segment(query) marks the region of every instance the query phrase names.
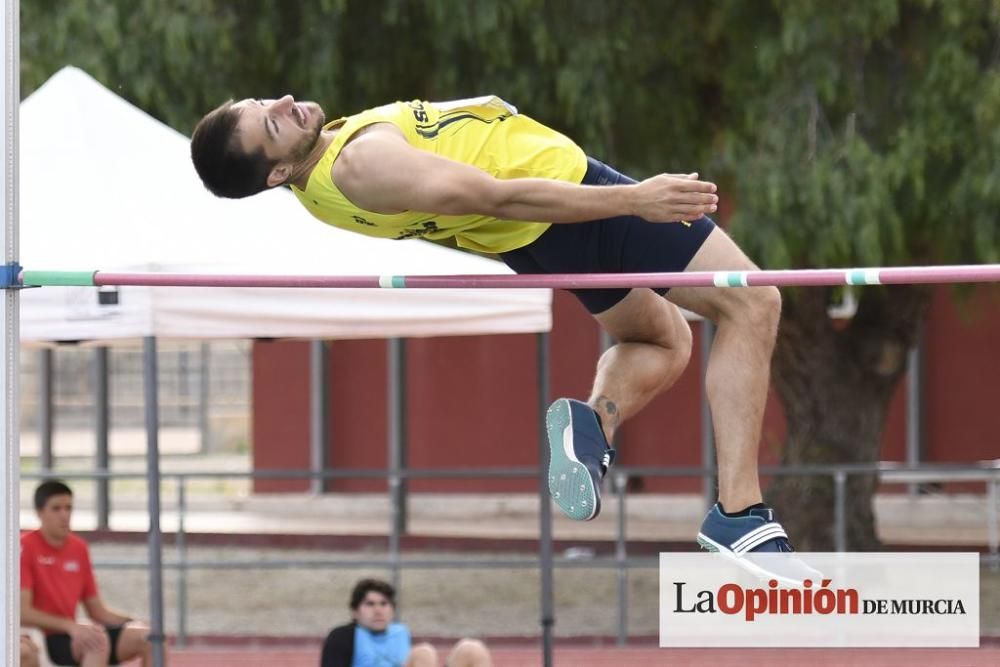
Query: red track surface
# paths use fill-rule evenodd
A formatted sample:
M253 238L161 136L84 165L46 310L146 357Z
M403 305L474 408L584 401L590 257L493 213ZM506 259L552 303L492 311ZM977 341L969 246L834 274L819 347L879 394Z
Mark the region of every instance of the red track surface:
M751 667L755 665L780 665L818 667L870 666L875 667L924 667L993 666L1000 665L1000 647L993 645L978 649L710 649L606 648L577 649L556 647L554 664L558 667L636 667L662 665L673 667L698 666L727 667ZM318 667L318 650L256 649L252 650L212 649L170 650L169 662L172 667ZM533 648L503 648L494 650L495 667L542 667L539 649Z

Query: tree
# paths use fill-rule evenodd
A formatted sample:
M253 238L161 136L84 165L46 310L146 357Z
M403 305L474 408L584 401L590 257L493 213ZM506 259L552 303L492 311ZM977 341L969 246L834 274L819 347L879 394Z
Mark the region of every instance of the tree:
M723 78L727 97L744 101L743 109L729 118L725 162L732 176L737 206L732 226L743 247L769 267L861 266L996 261L1000 255L997 210L1000 203L1000 167L995 159L1000 143L1000 18L996 2L885 1L847 4L773 1L741 37L755 75ZM856 316L838 328L825 313L837 290L787 290L772 376L788 418L788 438L781 457L784 463L877 462L888 403L906 368L906 356L928 304L929 289L917 286L858 288ZM783 518L803 549L829 550L832 546L832 481L828 478L783 478L772 485L768 494L777 505L790 509ZM848 541L852 550L876 547L871 500L877 480L869 474L848 479Z

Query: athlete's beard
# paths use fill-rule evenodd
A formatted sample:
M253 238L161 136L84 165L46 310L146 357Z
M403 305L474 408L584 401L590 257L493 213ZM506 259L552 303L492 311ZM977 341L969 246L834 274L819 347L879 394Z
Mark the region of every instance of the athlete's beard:
M314 129L312 133L302 138L300 142L291 150L291 157L293 162L298 162L304 160L309 154L315 146L318 140L325 122L325 116L321 108L317 105L314 109L311 109L311 117L315 117L316 121Z

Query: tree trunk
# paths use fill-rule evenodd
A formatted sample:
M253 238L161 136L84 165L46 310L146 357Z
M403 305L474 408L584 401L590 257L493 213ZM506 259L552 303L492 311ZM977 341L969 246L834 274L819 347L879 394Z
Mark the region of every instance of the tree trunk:
M788 432L781 462L788 465L827 463L870 463L878 461L888 404L906 368L907 353L915 339L917 326L928 304L929 290L924 287L862 287L857 314L847 323L831 320L827 314L829 290L799 290L787 296L773 362L773 382L786 412ZM777 478L767 490L767 499L779 510L782 521L796 548L805 551L833 551L834 485L830 476L786 476ZM871 500L877 484L875 475L850 475L847 482L846 507L847 547L851 552L879 549Z

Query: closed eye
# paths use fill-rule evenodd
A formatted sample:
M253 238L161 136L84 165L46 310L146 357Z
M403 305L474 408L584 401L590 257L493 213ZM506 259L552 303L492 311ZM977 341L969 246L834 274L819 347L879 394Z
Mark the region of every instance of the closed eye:
M265 131L272 140L279 132L278 126L276 121L268 116L265 116ZM264 108L266 107L261 99L257 98L252 101ZM270 124L267 122L270 121Z

